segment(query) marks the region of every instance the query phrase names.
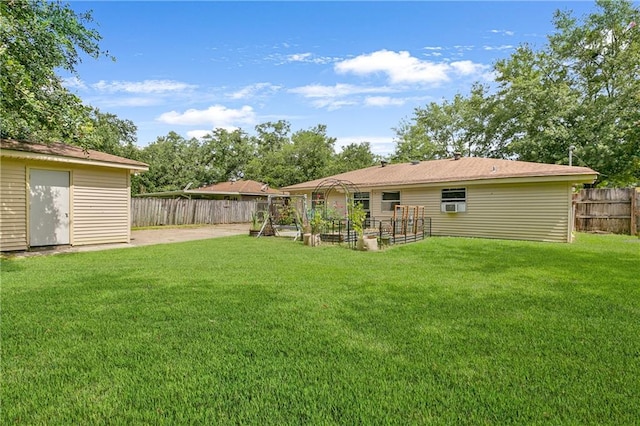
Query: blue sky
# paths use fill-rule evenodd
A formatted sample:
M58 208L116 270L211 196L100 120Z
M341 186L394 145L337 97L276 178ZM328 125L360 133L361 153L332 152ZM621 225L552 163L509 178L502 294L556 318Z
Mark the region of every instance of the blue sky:
M116 60L85 58L78 68L79 78L67 78L67 86L89 104L134 122L138 128L138 145L144 146L173 130L186 137L198 137L214 128L240 128L252 135L256 124L283 119L289 121L293 131L325 124L328 135L337 139L336 149L353 142L370 142L375 153L384 155L394 151L394 129L404 119L410 119L415 108L452 98L456 93L467 94L472 82L491 83L491 66L496 60L507 57L523 42L542 48L553 29L552 16L556 9L571 9L578 18L595 10L594 2L507 2L150 2L71 2L77 12L92 10L96 28L102 36L101 46L115 56Z

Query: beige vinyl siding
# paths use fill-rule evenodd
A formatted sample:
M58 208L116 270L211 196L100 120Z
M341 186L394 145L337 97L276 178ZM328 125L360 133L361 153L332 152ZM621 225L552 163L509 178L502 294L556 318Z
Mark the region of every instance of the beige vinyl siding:
M4 251L27 250L27 201L26 178L26 163L19 161L14 161L2 159L0 166L0 198L1 202L0 219L0 250Z
M72 245L79 245L124 242L128 243L130 238L130 200L129 175L127 170L114 170L103 168L81 168L74 171L73 176L73 222Z
M571 185L565 182L547 183L496 185L466 185L467 192L466 213L440 213L441 189L461 186L453 184L448 186L407 190L403 191L403 204L424 205L426 209L426 215L432 219L432 234L442 236L458 236L564 242L570 241L570 208Z

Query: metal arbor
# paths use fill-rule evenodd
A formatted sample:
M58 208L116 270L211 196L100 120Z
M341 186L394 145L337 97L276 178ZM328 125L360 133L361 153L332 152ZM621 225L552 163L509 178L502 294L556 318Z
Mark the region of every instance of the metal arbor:
M318 194L322 194L322 208L323 217L327 217L327 201L330 194L334 191L344 193L345 199L345 215L348 215L348 209L353 201L353 194L361 192L360 191L357 186L351 181L332 178L327 178L318 183L318 184L314 190L312 196L317 196ZM312 208L317 206L319 200L312 200Z

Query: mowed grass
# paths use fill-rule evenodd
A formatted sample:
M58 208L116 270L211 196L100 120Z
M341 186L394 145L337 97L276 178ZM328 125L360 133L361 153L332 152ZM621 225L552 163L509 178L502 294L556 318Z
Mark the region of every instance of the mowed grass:
M358 252L335 246L311 248L288 240L242 236L145 247L7 260L2 261L1 314L2 383L0 424L547 424L637 424L640 418L640 240L632 237L580 235L574 245L439 237L375 253Z

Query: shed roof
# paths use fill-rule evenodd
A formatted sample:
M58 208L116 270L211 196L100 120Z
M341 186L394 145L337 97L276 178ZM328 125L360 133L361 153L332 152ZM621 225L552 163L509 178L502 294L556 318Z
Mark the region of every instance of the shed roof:
M599 173L587 167L582 167L476 157L463 157L458 159L445 159L417 162L380 165L352 171L324 178L293 185L281 188L288 191L306 190L315 188L326 179L332 179L348 181L360 187L393 187L426 184L448 183L515 178L519 179L550 180L560 180L581 183L593 182Z
M79 163L86 164L98 164L102 166L111 167L127 168L133 170L144 171L148 170L148 165L144 163L126 158L80 147L59 143L41 144L15 140L11 139L0 139L0 148L2 151L2 156L11 157L41 159L52 161L58 161Z

